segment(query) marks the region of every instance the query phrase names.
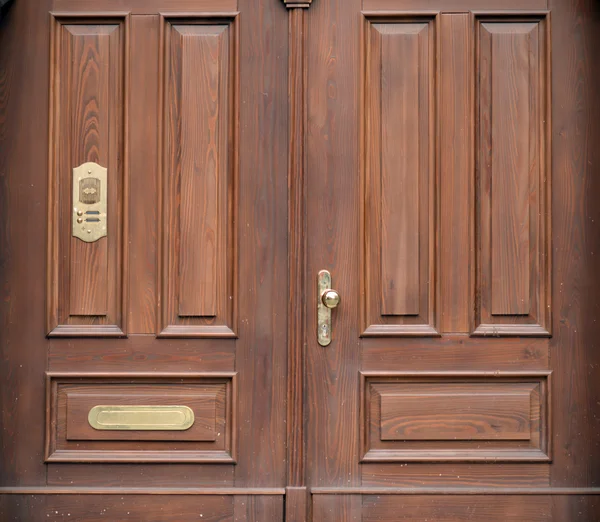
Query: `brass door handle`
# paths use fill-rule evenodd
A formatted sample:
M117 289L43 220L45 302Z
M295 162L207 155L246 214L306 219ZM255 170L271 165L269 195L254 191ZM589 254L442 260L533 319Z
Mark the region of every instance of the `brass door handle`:
M321 270L318 275L318 286L317 290L318 300L318 316L317 335L318 341L321 346L328 346L332 340L332 314L331 310L337 307L340 302L340 294L331 288L331 276L330 272L326 270Z
M340 301L340 297L337 291L330 289L325 289L321 294L321 300L324 306L325 306L329 309L333 309L337 307Z

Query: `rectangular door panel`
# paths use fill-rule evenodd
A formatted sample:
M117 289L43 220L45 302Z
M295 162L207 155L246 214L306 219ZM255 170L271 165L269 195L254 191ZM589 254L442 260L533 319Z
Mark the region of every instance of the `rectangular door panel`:
M236 212L236 133L237 39L235 14L224 18L203 18L189 17L167 18L163 20L165 61L164 68L165 93L164 112L163 210L162 239L162 336L195 337L234 337L235 310L237 303L234 287L236 251L234 228Z
M124 199L126 176L124 165L126 117L126 81L129 17L99 16L89 18L61 16L52 18L51 111L49 207L48 330L50 336L119 336L125 333L123 308L125 304L126 260L124 217L126 210ZM92 242L85 242L98 222L99 210L77 211L76 193L80 202L95 203L101 198L105 203L102 237ZM86 165L97 164L99 170L107 169L101 180ZM94 182L94 186L83 186L87 180Z
M363 440L363 462L420 461L546 461L550 460L548 435L549 423L548 374L509 376L496 375L487 377L481 374L449 375L430 376L416 372L397 375L379 372L374 374L362 373L361 428Z
M549 281L550 267L550 211L549 206L550 174L550 111L549 107L548 20L544 15L494 16L478 15L475 22L478 53L477 64L477 171L478 186L477 233L478 270L477 287L478 302L474 335L549 335L551 310Z
M236 411L237 397L235 373L198 375L188 374L155 375L115 374L93 375L48 373L47 407L48 411L46 461L51 462L182 462L235 463L236 448ZM191 415L191 426L188 421L183 430L167 430L157 425L166 418L157 416L157 406L173 414L175 406L187 410ZM148 429L142 430L119 426L109 429L99 429L100 416L93 417L93 409L100 407L104 412L105 425L110 423L110 411L118 422L146 422ZM129 412L128 418L121 415L124 410ZM140 416L140 406L146 407Z
M370 17L365 19L365 95L364 134L365 168L362 206L364 215L364 319L363 336L411 336L436 335L435 296L436 289L434 240L435 236L435 137L434 129L435 107L435 17L411 15L403 17Z

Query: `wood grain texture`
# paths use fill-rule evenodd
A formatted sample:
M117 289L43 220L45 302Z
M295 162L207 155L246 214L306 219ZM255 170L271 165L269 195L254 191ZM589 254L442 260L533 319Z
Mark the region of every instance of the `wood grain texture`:
M156 330L157 303L158 255L158 184L159 180L158 159L158 150L160 145L158 109L159 105L159 74L160 62L156 58L159 54L159 16L134 16L131 20L131 56L136 58L131 60L130 83L130 162L129 231L130 269L129 294L130 302L136 305L129 307L128 330L130 334L154 334Z
M234 513L233 522L261 522L265 520L284 520L284 507L283 496L249 496L239 495L234 498Z
M473 126L473 90L472 85L473 63L472 20L468 14L441 14L440 19L439 54L440 79L439 84L439 150L440 246L440 331L447 333L468 333L473 307L473 267L474 182L472 154Z
M362 522L362 500L360 496L348 495L327 496L325 495L312 495L312 518L313 522L331 522L335 521L354 522Z
M477 59L477 118L478 132L477 155L478 199L478 297L474 334L481 335L549 335L551 310L549 282L550 264L549 165L547 159L549 151L549 68L547 63L548 21L544 16L494 18L481 16L476 21L478 54Z
M417 386L404 391L399 387L381 393L381 440L407 441L412 440L531 440L531 403L532 385L523 386L513 385L504 390L494 390L494 386L455 386L447 385L436 391L434 386Z
M381 120L381 210L381 316L419 315L419 239L420 178L422 171L427 169L428 165L421 165L420 150L427 150L428 132L423 130L423 122L427 128L427 106L421 107L419 101L426 98L427 80L424 86L420 82L420 74L423 69L422 58L427 65L428 51L428 23L409 23L405 24L375 24L373 30L377 35L380 48L380 77L372 79L375 89L380 88ZM395 65L399 62L406 64L401 70Z
M554 257L552 278L555 315L553 319L554 329L550 347L551 367L554 372L553 408L559 420L554 427L554 462L551 473L552 486L600 485L600 455L598 448L600 429L600 382L598 375L600 356L597 342L600 332L596 311L600 305L600 278L598 267L600 208L597 201L600 190L600 138L600 107L596 101L600 86L600 74L597 66L600 49L600 22L596 2L581 2L573 0L550 0L549 5L552 12L552 80L553 98L562 102L553 104L552 134L553 138L553 188L552 195L553 225L552 236ZM569 499L556 519L586 520L597 517L598 501L580 503L575 499Z
M126 488L229 488L233 486L235 465L207 464L161 463L154 464L148 463L103 463L97 462L90 465L74 463L48 463L47 468L47 483L49 487L72 487L76 485L80 487L100 488L105 487L109 484L122 491Z
M46 242L46 198L48 126L49 16L51 2L43 0L38 2L18 1L0 22L0 303L0 377L3 383L0 389L0 484L5 485L41 485L46 480L43 462L43 429L32 429L31 418L42 419L44 414L43 393L43 374L46 364L46 344L44 340L46 317L44 280L46 265L43 247ZM14 518L28 512L13 504L8 513ZM27 224L27 234L20 228Z
M356 113L348 107L360 107L360 33L361 29L360 0L315 1L307 13L307 165L307 187L314 187L307 202L307 325L314 325L307 330L306 359L306 486L329 485L355 485L359 483L359 446L357 424L358 375L360 356L358 323L360 286L359 267L359 177L358 150L354 149L360 138ZM318 272L324 269L331 271L334 286L343 300L334 313L331 345L325 349L318 344L313 328L316 324L316 284Z
M142 520L150 522L160 522L182 520L198 520L216 522L233 522L233 496L221 496L217 494L213 496L190 495L178 497L174 500L168 496L132 496L122 500L120 496L84 495L60 495L46 497L46 512L40 520L82 520L93 522L98 522L108 520Z
M548 436L550 414L548 373L513 375L452 374L446 373L437 376L415 373L396 375L379 372L372 374L362 374L361 422L361 435L364 461L379 462L404 461L546 461L550 459Z
M548 522L553 521L549 497L541 496L537 497L509 496L505 497L437 496L424 497L416 495L409 497L379 496L365 496L363 500L363 513L362 522L407 521L415 522L426 520L438 522L456 522L477 520L493 522Z
M362 473L362 486L367 487L393 487L414 488L435 487L440 488L459 487L486 488L513 487L522 488L527 487L536 488L549 486L550 464L541 465L537 463L530 464L524 463L454 463L450 464L432 463L363 463L361 467Z
M119 105L119 25L101 25L97 27L71 25L65 25L61 30L60 82L66 85L60 95L62 107L71 109L62 110L59 118L65 118L64 150L60 150L59 155L64 158L63 168L71 164L73 169L85 162L94 162L104 166L108 165L110 148L109 131L118 131L109 117ZM70 242L69 291L69 316L106 316L108 312L108 250L107 239L103 238L94 243L86 243L72 236ZM60 185L69 185L67 169ZM99 188L114 196L107 187ZM116 78L116 85L110 80ZM111 186L114 178L110 175Z
M401 345L391 344L387 339L371 339L364 341L361 357L361 368L365 371L385 370L390 371L439 371L441 367L446 371L489 371L491 367L496 371L538 370L549 366L549 341L545 339L490 339L470 338L465 335L447 336L440 339L404 339Z
M289 150L288 73L288 46L289 39L288 12L279 1L262 3L259 10L255 0L239 0L240 17L246 29L240 32L240 81L243 86L240 90L239 173L239 256L243 261L243 270L240 274L240 298L239 338L236 344L236 369L239 373L238 386L241 392L238 399L239 431L239 457L235 471L235 486L284 486L286 482L286 464L287 330L287 309L289 282L287 249L288 245L288 154Z
M286 472L286 370L287 314L282 312L281 303L287 303L288 281L287 165L289 140L288 85L288 12L281 2L240 2L243 45L244 110L232 115L226 138L233 143L239 128L240 139L232 153L232 163L243 157L240 181L243 198L228 191L231 208L240 210L227 224L239 238L240 251L228 250L227 255L240 260L240 279L245 285L239 303L243 324L240 339L154 339L161 322L152 319L160 297L155 280L161 283L155 234L162 226L160 211L160 179L161 149L153 144L162 133L158 105L164 90L160 15L131 16L133 31L127 29L124 14L97 13L105 9L153 10L159 2L118 1L72 3L74 11L58 16L59 24L102 30L103 25L119 26L122 61L121 81L128 83L127 60L130 54L136 92L123 88L122 110L135 115L135 122L123 115L124 145L118 161L124 176L128 167L135 170L135 192L127 193L125 182L118 192L123 207L134 201L129 218L122 208L123 242L128 233L137 235L129 246L136 252L129 268L123 244L123 272L135 270L136 283L123 285L123 293L132 290L133 298L123 309L123 322L112 324L75 324L62 332L73 337L45 339L43 246L45 242L47 217L45 206L54 202L54 185L46 192L47 179L49 72L57 69L48 65L49 11L59 4L21 0L6 20L17 20L16 28L1 32L0 108L1 217L3 302L2 320L2 374L9 389L2 391L2 485L51 483L65 485L89 484L100 487L145 485L182 487L188 484L231 492L234 485L265 484L270 494L279 496L274 510L265 505L263 510L281 519ZM163 451L165 464L80 462L43 464L44 412L43 370L47 368L75 373L104 371L103 379L117 378L122 371L155 373L174 372L179 380L184 372L239 372L245 391L236 402L241 413L232 416L241 426L232 430L239 435L240 458L236 466L230 463L170 464L176 451ZM237 3L226 15L220 14L229 2L207 2L193 1L193 9L218 10L212 20L233 19ZM193 25L204 15L195 11L182 16L171 15L174 24ZM43 506L30 501L31 510L11 510L18 518L34 520ZM100 337L110 334L121 336L126 315L133 320L135 335L109 340ZM124 441L137 447L153 443L169 446L170 441ZM231 76L233 98L243 74ZM257 502L252 517L261 521L263 506ZM185 2L160 2L168 10ZM98 337L80 339L83 330ZM228 92L228 107L238 106ZM256 491L247 488L240 491L251 497ZM137 150L128 157L127 148ZM51 272L48 282L56 283Z
M213 374L197 375L191 374L159 375L151 376L147 374L54 374L50 373L47 382L47 437L46 462L206 462L235 463L236 453L237 395L235 374ZM87 421L87 415L92 407L101 404L115 405L156 404L179 404L191 406L197 415L198 424L183 432L148 432L142 433L98 432L90 427Z
M69 371L84 372L110 371L115 372L131 369L138 371L160 371L164 372L185 371L193 371L200 368L204 371L233 371L235 367L235 340L209 340L200 344L168 339L156 339L152 336L136 335L126 339L115 339L110 344L98 339L89 339L83 344L71 339L52 339L48 347L48 370L58 372L65 372Z
M286 522L304 522L307 520L309 507L309 502L310 496L306 487L286 487L285 506L285 518Z
M126 276L126 253L123 224L127 210L123 200L127 192L126 174L121 161L127 152L125 141L127 108L125 104L127 84L128 19L101 16L93 18L53 17L51 115L49 221L49 269L48 332L52 335L122 335L125 330L124 303L127 295L124 283ZM72 236L72 169L88 161L95 162L108 169L107 192L108 209L107 236L93 243L86 243Z
M226 159L227 147L222 147L227 135L227 112L226 108L228 47L227 36L228 27L222 26L174 26L173 31L181 44L180 83L179 87L181 99L178 111L181 123L178 148L181 164L179 222L180 241L179 276L179 305L178 316L183 317L215 317L217 312L218 268L224 245L217 244L226 236L220 229L225 223L219 223L219 209L223 207L223 199L219 197L219 180L225 175L227 167Z
M365 109L363 129L365 160L363 196L365 262L363 267L365 292L363 336L380 335L436 335L435 298L436 285L433 240L435 233L434 187L435 173L434 94L435 18L407 16L382 20L375 18L365 20ZM399 62L404 64L403 68L396 67Z
M289 128L288 203L288 271L289 275L288 314L287 436L288 458L288 468L287 485L298 487L304 484L304 349L306 334L306 233L306 185L305 162L306 100L306 53L305 44L306 32L305 11L300 8L291 10L289 16ZM306 505L304 515L300 512L289 516L297 518L306 516Z
M236 147L237 26L234 15L224 18L173 18L164 20L165 83L164 122L163 224L162 239L163 274L162 279L162 336L221 337L234 337L237 300L235 293L236 269L236 244L235 239L237 170Z

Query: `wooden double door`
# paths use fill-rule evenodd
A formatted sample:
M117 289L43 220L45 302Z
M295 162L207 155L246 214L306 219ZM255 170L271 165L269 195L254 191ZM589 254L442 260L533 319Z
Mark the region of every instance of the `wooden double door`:
M0 520L277 521L600 521L599 333L600 177L597 50L600 25L593 0L17 0L0 27L0 351Z

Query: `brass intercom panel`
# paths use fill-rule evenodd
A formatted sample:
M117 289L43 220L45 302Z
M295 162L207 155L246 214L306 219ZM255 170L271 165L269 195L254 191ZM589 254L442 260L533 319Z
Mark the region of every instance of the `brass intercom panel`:
M86 242L94 242L107 235L107 169L93 162L87 162L73 169L73 202L72 235Z

